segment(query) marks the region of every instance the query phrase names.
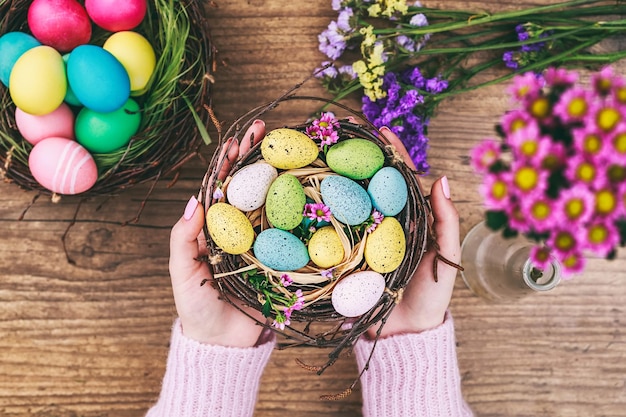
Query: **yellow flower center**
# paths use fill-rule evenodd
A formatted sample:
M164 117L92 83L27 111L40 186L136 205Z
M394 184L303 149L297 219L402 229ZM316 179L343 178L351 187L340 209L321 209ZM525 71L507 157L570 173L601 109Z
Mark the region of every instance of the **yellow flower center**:
M526 126L526 122L522 119L515 119L511 124L511 131L514 132Z
M608 168L607 173L608 177L611 182L618 183L623 181L626 180L626 167L625 167L618 165L612 165Z
M604 214L608 214L614 211L617 205L617 202L615 196L611 191L607 190L601 190L596 193L596 206L595 208L597 213Z
M591 181L595 178L596 172L595 168L592 164L585 162L578 167L577 172L577 177L581 180L586 182L590 182Z
M523 142L520 148L520 150L524 155L528 156L532 156L536 154L538 147L538 146L537 142L530 140L528 140Z
M536 219L543 220L547 218L550 213L550 206L544 202L540 201L533 203L531 210L532 214Z
M540 97L534 101L531 105L530 109L530 113L537 118L542 119L546 117L550 114L550 104L547 98L543 97Z
M494 160L495 160L497 155L496 154L493 150L489 150L485 152L482 155L480 160L482 165L485 166L491 165Z
M572 254L570 255L569 255L563 259L561 261L566 268L574 268L578 263L578 258L576 255Z
M553 170L559 167L559 159L556 155L552 154L548 154L542 161L541 166L546 169L549 170Z
M612 84L610 80L611 79L604 78L600 78L596 83L596 88L601 92L606 94L610 91Z
M538 260L542 262L546 262L549 258L550 257L550 253L548 249L546 248L542 248L537 251L536 250L535 256Z
M507 186L505 182L500 180L498 180L493 183L491 191L493 197L496 199L500 200L507 196Z
M608 237L608 230L604 226L600 225L595 225L589 228L588 235L588 239L593 243L599 244L605 241Z
M626 87L621 87L617 89L616 90L616 96L617 100L621 103L626 103Z
M614 148L620 153L626 153L626 133L619 133L621 134L616 135L615 140L614 138L613 144Z
M580 117L585 115L587 111L588 107L586 101L582 98L579 97L572 99L568 106L568 112L570 116L575 117Z
M565 205L565 212L568 217L573 220L577 218L583 214L584 210L584 204L582 199L573 199L568 201Z
M535 169L530 167L521 167L516 173L514 179L515 184L523 191L527 191L531 190L536 187L539 179L539 175Z
M562 231L557 234L555 241L555 246L561 250L567 251L573 248L575 244L575 241L572 235L567 232Z
M598 136L593 134L589 134L591 135L586 136L584 140L583 147L586 152L592 153L596 153L600 150L602 146L602 142Z
M606 132L610 131L620 122L621 118L619 111L611 107L607 107L600 110L597 115L596 120L597 124L599 128Z

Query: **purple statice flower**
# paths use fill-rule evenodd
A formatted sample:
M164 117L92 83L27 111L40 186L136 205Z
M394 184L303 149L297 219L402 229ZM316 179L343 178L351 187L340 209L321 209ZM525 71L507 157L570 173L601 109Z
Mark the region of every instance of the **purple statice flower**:
M319 46L319 50L332 60L338 59L344 52L347 46L344 34L339 27L337 21L331 21L326 30L325 30L318 36Z
M502 57L503 61L507 67L516 70L527 66L539 58L546 49L546 42L532 42L534 43L525 44L514 50L504 52ZM518 24L515 29L518 41L523 42L535 39L544 38L550 36L551 32L545 31L533 24Z
M335 269L334 267L324 270L323 269L320 273L321 276L328 279L332 279Z
M354 11L350 8L344 8L339 11L337 21L337 25L339 29L346 33L349 33L355 30L351 25L351 20L354 16Z

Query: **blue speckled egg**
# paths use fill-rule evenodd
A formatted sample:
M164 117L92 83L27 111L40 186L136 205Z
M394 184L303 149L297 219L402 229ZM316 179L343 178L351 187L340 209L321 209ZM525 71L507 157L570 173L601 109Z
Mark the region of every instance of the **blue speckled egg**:
M85 44L79 46L72 50L67 61L67 75L69 84L76 97L84 106L101 113L111 112L120 108L125 104L130 96L130 79L122 64L109 52L101 47L94 45Z
M326 163L334 172L352 179L359 180L370 178L384 165L384 154L378 145L366 139L355 138L339 142L330 147L326 156Z
M304 267L309 261L308 251L304 243L295 236L284 230L273 228L263 230L257 237L253 246L254 255L261 263L270 268L279 271L293 271Z
M339 221L348 225L357 225L362 223L369 218L372 210L372 204L369 196L364 188L357 182L345 177L337 175L332 175L323 179L320 185L320 190L324 204L329 207L333 216Z
M400 171L393 167L382 167L371 179L367 191L370 196L373 206L385 216L394 216L401 212L407 202L408 194L408 190L406 182Z
M37 46L41 45L41 43L31 35L21 32L8 32L1 36L0 37L0 80L4 85L8 87L11 70L12 70L14 65L23 53Z
M267 193L265 207L267 218L271 225L277 228L285 230L291 230L298 226L302 221L304 206L306 202L306 197L302 186L297 177L290 174L282 174L272 182Z

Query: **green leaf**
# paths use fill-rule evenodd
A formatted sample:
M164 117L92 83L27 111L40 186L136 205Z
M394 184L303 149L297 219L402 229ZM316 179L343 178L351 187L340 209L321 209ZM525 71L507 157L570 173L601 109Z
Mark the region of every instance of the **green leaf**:
M210 136L202 120L187 97L183 95L183 98L189 109L193 117L196 124L197 129L203 140L206 145L208 145L212 143Z
M505 227L508 221L508 217L504 211L496 211L488 210L485 215L485 222L488 227L493 230L497 231Z

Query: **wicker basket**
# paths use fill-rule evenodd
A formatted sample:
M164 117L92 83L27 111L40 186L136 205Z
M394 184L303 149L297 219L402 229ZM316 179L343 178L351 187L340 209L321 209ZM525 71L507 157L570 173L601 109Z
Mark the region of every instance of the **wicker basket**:
M246 130L255 119L262 118L278 106L297 105L300 112L304 103L317 102L318 109L322 104L335 107L330 109L340 120L340 140L356 137L365 139L377 144L385 154L385 166L393 166L400 171L408 186L408 201L405 207L396 217L405 231L406 243L405 257L398 268L384 275L386 288L376 305L360 317L347 318L338 314L331 303L332 290L336 283L351 272L368 269L366 262L357 259L355 264L329 279L321 277L319 271L308 266L297 272L294 283L288 287L292 293L300 289L306 300L304 308L292 312L291 323L283 329L272 327L269 322L257 322L261 325L272 328L286 338L285 346L312 346L333 348L327 365L314 368L320 373L334 362L344 348L349 348L372 324L383 321L389 315L415 271L429 242L429 206L421 191L414 172L405 164L382 134L360 114L342 105L320 98L291 95L249 111L233 124L224 134L224 138L234 138L240 142ZM262 312L263 298L242 272L251 268L259 270L271 277L274 272L258 263L251 250L242 255L231 255L222 251L211 238L207 226L204 233L207 239L208 258L215 275L213 283L219 290L223 298L238 308L245 305ZM216 202L215 190L227 186L228 178L221 182L214 181L225 160L219 158L220 152L215 152L201 189L201 197L208 208ZM247 153L231 165L229 177L243 167L261 159L260 142ZM262 213L253 212L246 213L256 232L268 226ZM302 131L307 127L306 123L289 127ZM336 111L345 113L353 119L341 119ZM323 170L325 164L318 159L315 168ZM301 184L308 180L304 174L300 179ZM314 281L314 284L297 284Z
M214 55L203 2L191 0L170 1L162 0L148 1L148 11L142 23L135 30L148 39L155 51L157 58L156 68L148 92L136 98L143 110L141 126L126 147L110 153L93 155L99 170L98 180L92 188L77 196L82 197L113 195L136 184L157 180L177 169L197 153L203 141L209 141L204 127L209 125L210 96ZM28 165L28 156L32 146L20 135L15 122L15 106L11 99L8 88L0 84L0 101L3 110L0 115L0 176L25 189L39 191L43 194L57 196L41 186L31 175ZM0 35L12 31L29 32L26 17L31 1L21 0L0 0ZM91 44L101 45L109 34L94 25ZM173 27L177 28L175 39L171 32Z

